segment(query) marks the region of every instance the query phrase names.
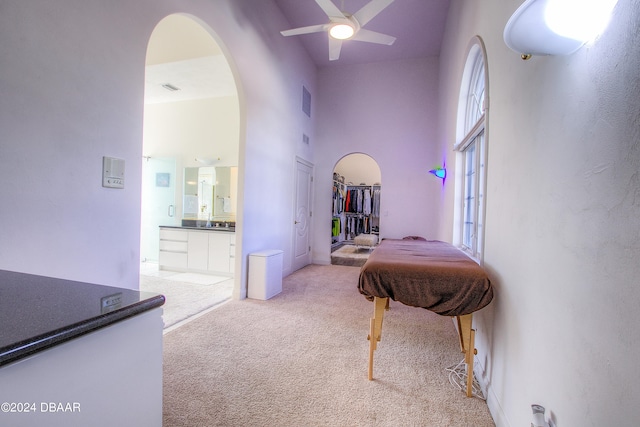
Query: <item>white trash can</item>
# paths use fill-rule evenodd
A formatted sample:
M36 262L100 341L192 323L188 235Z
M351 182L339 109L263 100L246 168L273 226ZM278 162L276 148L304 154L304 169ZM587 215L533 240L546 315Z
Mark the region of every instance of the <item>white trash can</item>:
M283 254L283 250L266 250L249 254L248 277L248 297L254 299L266 300L276 295L282 291Z

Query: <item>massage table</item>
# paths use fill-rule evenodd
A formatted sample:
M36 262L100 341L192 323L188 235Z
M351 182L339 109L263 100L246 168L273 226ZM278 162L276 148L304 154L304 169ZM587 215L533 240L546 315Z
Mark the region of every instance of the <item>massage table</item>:
M369 342L369 380L373 380L373 356L381 337L382 326L384 311L389 309L389 299L411 306L424 308L444 316L456 317L460 345L467 371L466 386L466 393L468 397L472 396L474 354L478 353L474 347L475 331L472 327L472 314L490 303L493 297L493 293L490 281L484 269L461 251L448 243L437 241L383 239L360 270L358 289L366 298L374 302L374 315L370 321Z

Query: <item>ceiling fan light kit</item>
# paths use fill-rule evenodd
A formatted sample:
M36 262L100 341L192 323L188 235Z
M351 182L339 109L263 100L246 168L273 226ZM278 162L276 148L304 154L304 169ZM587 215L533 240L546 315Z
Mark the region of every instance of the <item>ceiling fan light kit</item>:
M303 27L281 31L282 36L289 36L322 32L328 32L329 50L329 60L337 60L339 57L343 40L352 40L387 45L392 45L395 41L395 37L361 28L384 9L391 4L395 0L372 0L355 13L351 14L341 11L331 0L315 0L325 13L329 19L329 23Z
M329 35L335 39L341 40L345 40L351 38L355 33L355 29L350 25L341 23L337 23L331 27L329 31Z

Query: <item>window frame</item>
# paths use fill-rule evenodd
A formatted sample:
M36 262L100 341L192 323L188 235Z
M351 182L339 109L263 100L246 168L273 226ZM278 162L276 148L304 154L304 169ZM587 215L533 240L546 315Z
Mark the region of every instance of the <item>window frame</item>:
M456 141L454 148L458 173L456 173L456 212L454 212L454 242L457 246L480 264L483 264L486 202L487 160L488 75L486 53L482 40L478 37L474 37L469 46L460 88L460 94L458 107ZM474 176L469 176L470 155L474 155L473 164ZM469 207L468 200L473 200L473 206ZM481 81L481 91L477 91ZM467 193L470 188L474 194ZM482 94L479 98L478 93Z

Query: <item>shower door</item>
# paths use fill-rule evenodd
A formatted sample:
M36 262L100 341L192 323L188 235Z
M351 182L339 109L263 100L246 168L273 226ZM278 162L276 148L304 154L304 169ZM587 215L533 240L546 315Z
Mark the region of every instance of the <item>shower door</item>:
M169 158L143 158L142 175L141 216L141 262L158 262L159 248L159 226L180 225L180 218L176 217L176 160Z

